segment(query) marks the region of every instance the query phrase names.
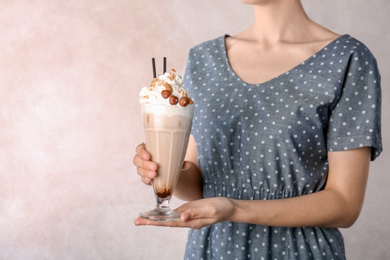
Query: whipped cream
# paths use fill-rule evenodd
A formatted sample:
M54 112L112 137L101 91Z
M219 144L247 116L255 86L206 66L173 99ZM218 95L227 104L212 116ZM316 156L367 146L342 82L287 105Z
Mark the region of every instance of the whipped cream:
M188 91L185 89L183 87L182 77L176 73L177 72L173 69L169 72L167 72L162 75L160 75L151 82L150 86L142 88L139 94L140 98L139 99L140 104L156 104L165 105L180 106L185 107L185 106L193 104L193 102L189 95Z

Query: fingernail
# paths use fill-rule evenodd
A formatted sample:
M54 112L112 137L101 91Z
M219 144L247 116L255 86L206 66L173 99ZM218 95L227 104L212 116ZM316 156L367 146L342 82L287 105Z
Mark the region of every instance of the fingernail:
M184 222L189 220L190 219L189 214L182 214L182 221Z
M149 163L149 169L154 171L157 170L157 167L155 163L151 163L150 165Z

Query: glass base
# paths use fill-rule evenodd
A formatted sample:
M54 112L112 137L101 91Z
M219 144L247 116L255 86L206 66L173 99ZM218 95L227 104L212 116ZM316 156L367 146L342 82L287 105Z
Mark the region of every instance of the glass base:
M149 211L140 213L140 217L147 219L155 221L175 221L180 220L180 214L168 208L168 209L154 208L156 209Z

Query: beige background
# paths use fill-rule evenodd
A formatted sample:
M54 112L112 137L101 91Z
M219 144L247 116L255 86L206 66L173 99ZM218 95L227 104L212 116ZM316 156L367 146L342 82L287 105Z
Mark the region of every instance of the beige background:
M151 208L154 203L152 190L140 182L131 161L135 147L143 138L139 115L140 109L137 98L139 89L151 80L151 56L160 61L164 55L168 57L168 66L183 72L188 51L191 46L226 33L235 34L246 28L252 21L252 11L250 7L242 5L239 0L167 0L0 0L0 259L182 259L187 230L134 226L133 221L140 211ZM349 33L367 44L378 60L382 75L383 97L383 128L385 149L390 147L389 103L390 57L388 46L390 41L389 24L390 1L386 0L364 1L342 0L304 0L309 16L339 33ZM352 228L344 231L349 259L390 259L389 199L390 195L389 154L386 150L372 166L365 204L361 217ZM173 204L178 205L180 201L173 199Z

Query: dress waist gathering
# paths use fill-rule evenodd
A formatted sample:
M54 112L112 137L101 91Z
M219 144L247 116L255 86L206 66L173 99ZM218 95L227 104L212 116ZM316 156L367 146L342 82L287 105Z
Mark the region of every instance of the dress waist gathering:
M203 197L206 198L221 197L225 197L233 199L244 200L268 200L290 198L306 194L299 191L294 191L288 188L276 190L277 189L261 188L253 187L249 188L245 187L237 187L237 184L225 185L227 183L221 184L215 182L211 183L204 183L203 188Z

